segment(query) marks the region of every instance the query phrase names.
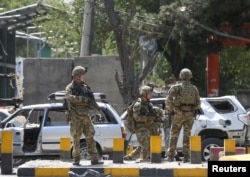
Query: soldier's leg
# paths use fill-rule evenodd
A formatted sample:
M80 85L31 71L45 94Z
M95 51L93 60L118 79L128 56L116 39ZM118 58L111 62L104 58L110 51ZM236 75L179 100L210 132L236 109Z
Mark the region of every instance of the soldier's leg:
M189 139L191 135L191 131L193 123L193 116L192 112L187 112L185 113L186 119L187 120L183 122L183 149L184 161L187 162L189 161L190 155L190 139Z
M91 165L103 164L103 162L99 162L97 149L96 148L96 143L94 139L95 131L94 127L91 120L89 119L84 119L85 122L84 123L83 133L84 133L87 145L88 152L90 156L91 160Z
M73 149L72 156L73 154L74 163L72 164L76 165L79 165L80 159L81 159L80 154L80 138L82 133L80 123L77 121L71 121L70 132L71 135L73 139Z
M149 130L145 129L143 129L139 131L138 134L138 142L141 148L142 160L150 160L148 159L150 155L149 149L150 134Z
M177 112L175 115L174 119L173 119L170 135L170 139L168 153L168 159L166 160L171 161L173 161L173 159L176 153L176 148L179 135L182 125L183 117L182 119L182 114L181 112Z

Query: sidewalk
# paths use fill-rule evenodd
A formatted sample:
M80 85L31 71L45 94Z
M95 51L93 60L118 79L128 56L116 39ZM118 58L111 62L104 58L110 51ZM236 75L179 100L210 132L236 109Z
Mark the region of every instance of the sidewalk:
M136 163L135 161L124 161L124 163L118 164L110 160L104 160L104 165L99 165L91 166L89 161L80 161L81 166L73 166L71 162L66 162L58 160L34 160L26 163L18 167L17 172L17 176L28 177L32 177L30 176L37 177L50 177L54 176L59 177L68 177L70 171L71 171L79 175L84 174L86 170L91 169L105 175L110 175L113 177L207 177L207 164L206 162L199 164L194 164L179 162L168 162L156 163L152 164L151 162Z

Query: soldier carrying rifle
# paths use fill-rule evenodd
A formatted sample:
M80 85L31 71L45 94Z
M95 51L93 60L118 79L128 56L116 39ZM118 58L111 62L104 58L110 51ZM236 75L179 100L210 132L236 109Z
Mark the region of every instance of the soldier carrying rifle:
M73 165L80 165L80 138L83 132L87 145L88 152L90 156L92 165L101 164L98 160L98 154L96 148L96 143L94 139L95 130L90 117L89 116L89 111L95 109L100 109L94 99L93 93L90 88L85 81L85 75L87 71L87 67L77 66L72 70L73 81L66 86L66 98L68 106L69 112L70 129L70 133L73 138L73 156L74 160Z

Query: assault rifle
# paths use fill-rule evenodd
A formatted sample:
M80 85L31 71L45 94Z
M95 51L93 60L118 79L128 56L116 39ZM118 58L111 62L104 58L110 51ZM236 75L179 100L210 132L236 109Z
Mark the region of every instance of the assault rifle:
M146 115L150 115L155 116L155 122L163 122L162 120L158 115L155 109L151 106L150 105L149 110ZM159 121L159 120L160 120L161 121Z
M88 100L97 110L101 110L100 109L97 103L96 102L92 91L83 89L82 88L80 85L81 84L76 84L76 85L75 89L81 94L78 96L82 96L88 99Z
M199 110L197 109L193 111L193 116L195 121L197 118L196 118L198 114Z

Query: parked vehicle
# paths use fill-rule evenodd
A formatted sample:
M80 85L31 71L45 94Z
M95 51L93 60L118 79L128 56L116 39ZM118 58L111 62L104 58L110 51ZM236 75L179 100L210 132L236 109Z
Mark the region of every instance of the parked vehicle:
M202 147L201 151L202 155L202 160L205 161L209 160L210 156L210 147L220 147L224 145L224 139L236 139L236 146L245 146L250 144L250 117L244 108L235 96L223 96L221 97L217 97L201 98L201 107L198 111L198 113L195 118L191 133L192 136L201 136L202 142ZM161 108L165 108L165 98L152 98L151 101L154 105L160 106ZM182 144L183 130L181 130L177 146L179 152L182 148ZM136 146L138 145L135 135L133 135L130 142L131 145ZM126 128L126 111L121 116ZM164 152L164 142L162 138L162 148ZM126 129L129 138L131 133Z
M70 127L66 120L67 107L65 107L63 103L49 103L45 104L40 104L24 106L0 123L2 128L0 131L5 130L11 130L13 133L13 149L14 165L19 165L24 162L26 158L34 159L35 158L50 158L59 157L60 153L60 137L70 137ZM92 111L90 116L93 121L95 130L96 132L94 138L96 141L96 146L100 157L105 154L112 155L113 147L113 138L126 138L125 128L116 110L110 105L108 103L99 101L97 103L101 110L99 111ZM89 159L89 156L87 152L85 138L82 134L81 141L81 153L82 159ZM50 99L63 98L60 91L59 96L53 94L49 97ZM1 136L0 141L1 142L2 137Z
M9 109L4 108L0 108L0 121L4 120L4 119L10 115L9 110Z

